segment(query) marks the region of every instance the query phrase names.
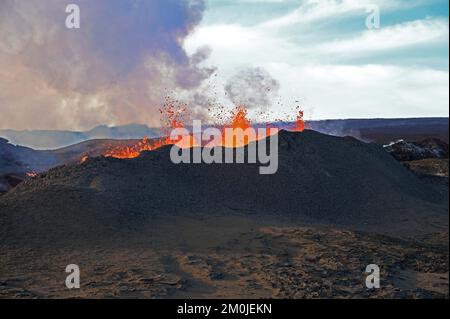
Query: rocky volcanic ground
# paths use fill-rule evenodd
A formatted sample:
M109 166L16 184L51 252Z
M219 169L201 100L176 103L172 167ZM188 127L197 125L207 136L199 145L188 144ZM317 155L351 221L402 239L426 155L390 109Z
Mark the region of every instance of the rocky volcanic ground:
M67 297L122 298L364 298L448 298L448 176L417 175L397 161L379 146L360 142L352 138L338 138L307 131L303 133L280 132L280 155L277 175L258 175L258 165L173 165L168 158L168 147L131 160L96 158L83 164L57 168L21 184L0 198L0 298L63 298ZM81 268L81 289L71 291L65 287L65 266L76 263ZM365 267L375 263L381 267L381 289L370 290L365 287Z
M0 284L0 298L15 298L448 298L448 235L444 232L416 238L399 238L325 227L257 227L252 230L239 227L234 236L223 234L223 239L195 236L194 231L201 232L203 227L211 227L211 223L197 223L190 221L184 227L192 227L190 236L182 235L186 243L166 244L158 249L151 244L133 243L84 248L36 251L30 248L1 250L2 274ZM76 263L81 268L81 289L70 290L65 287L65 266L70 263ZM381 267L381 289L370 290L365 287L365 266L374 263ZM165 228L177 231L176 224ZM243 222L236 218L234 222Z

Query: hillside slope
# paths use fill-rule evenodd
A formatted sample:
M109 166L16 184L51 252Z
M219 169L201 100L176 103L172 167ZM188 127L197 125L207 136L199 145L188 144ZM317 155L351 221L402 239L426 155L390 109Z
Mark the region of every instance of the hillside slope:
M169 158L170 146L146 153L135 159L123 160L101 157L92 159L81 165L59 167L23 183L0 198L1 240L5 242L19 242L23 239L50 242L77 240L90 242L119 236L123 233L144 234L149 228L156 227L153 219L191 216L197 219L214 216L250 216L260 221L266 218L283 220L292 223L302 223L307 222L349 226L366 229L396 232L416 232L433 230L434 225L448 226L448 199L440 196L394 159L378 145L363 143L353 138L343 138L328 136L312 131L297 133L282 131L279 135L279 169L275 175L259 175L258 164L173 164Z

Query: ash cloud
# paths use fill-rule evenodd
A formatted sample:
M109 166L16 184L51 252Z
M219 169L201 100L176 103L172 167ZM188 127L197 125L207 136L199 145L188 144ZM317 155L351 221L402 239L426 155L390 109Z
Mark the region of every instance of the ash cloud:
M246 108L250 109L254 109L258 108L262 110L268 109L271 105L273 99L278 93L280 86L279 82L275 79L265 70L259 67L247 68L241 70L236 74L230 78L225 86L225 91L231 102L236 105L245 105Z
M210 54L204 47L190 57L183 49L183 40L201 20L205 7L204 0L167 0L163 1L131 0L116 1L106 0L77 0L81 13L81 28L69 30L65 26L67 3L57 0L26 1L20 0L1 0L0 5L0 56L0 128L29 129L63 129L84 130L100 124L115 125L133 123L159 125L158 109L167 93L195 89L213 73L215 69L202 67L202 63Z

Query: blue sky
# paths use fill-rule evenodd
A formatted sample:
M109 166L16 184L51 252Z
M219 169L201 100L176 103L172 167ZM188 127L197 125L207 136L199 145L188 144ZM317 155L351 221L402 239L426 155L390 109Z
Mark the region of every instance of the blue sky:
M309 116L316 119L333 118L381 117L448 116L448 22L449 2L445 0L396 0L380 1L326 0L322 1L280 0L208 0L202 24L188 38L184 46L189 51L207 44L213 51L207 62L218 67L218 87L240 69L251 66L263 68L281 84L277 98L283 102L275 106L274 113L281 116L294 105L296 100L301 100ZM381 28L377 30L366 29L367 5L377 4L380 8Z

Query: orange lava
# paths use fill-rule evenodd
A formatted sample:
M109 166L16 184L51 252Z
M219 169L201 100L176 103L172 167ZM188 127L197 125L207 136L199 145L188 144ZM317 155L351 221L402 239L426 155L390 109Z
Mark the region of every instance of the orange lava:
M251 124L247 117L247 111L244 107L240 106L232 113L232 120L230 125L225 125L222 130L222 146L229 147L241 147L246 145L252 141L256 139L256 137L242 136L238 136L238 130L242 130L244 133L246 129L251 128ZM232 132L231 136L232 140L227 139L226 132L224 131L228 128Z
M27 172L26 175L27 177L32 178L36 177L38 174L37 172L31 171L32 172Z
M117 147L108 151L105 155L105 157L112 157L120 159L135 158L139 156L142 152L147 151L151 151L159 148L165 145L169 145L167 144L168 138L150 140L148 137L145 137L135 145L128 147Z
M88 161L89 160L89 156L88 155L84 155L80 161L80 164L82 164Z
M190 148L203 145L201 141L197 142L192 134L179 136L174 140L170 139L170 135L173 129L180 129L184 128L183 122L187 121L186 117L189 117L186 105L176 108L174 102L166 97L166 102L160 112L162 116L161 121L163 123L162 134L163 138L151 139L146 137L135 145L128 147L118 147L108 150L104 156L122 159L137 158L143 151L152 151L167 145L177 144L180 148ZM237 148L244 146L252 142L269 136L278 132L274 127L266 126L265 134L258 136L258 130L251 125L247 111L243 106L239 106L231 115L230 124L226 124L221 128L222 138L220 145L213 145L209 143L209 147L220 146ZM304 113L300 110L293 131L302 132L305 130L305 123L303 119ZM245 131L251 127L256 134L245 135ZM83 159L82 163L89 158Z
M305 129L304 113L303 111L299 111L295 125L295 127L293 131L298 132L303 132Z

